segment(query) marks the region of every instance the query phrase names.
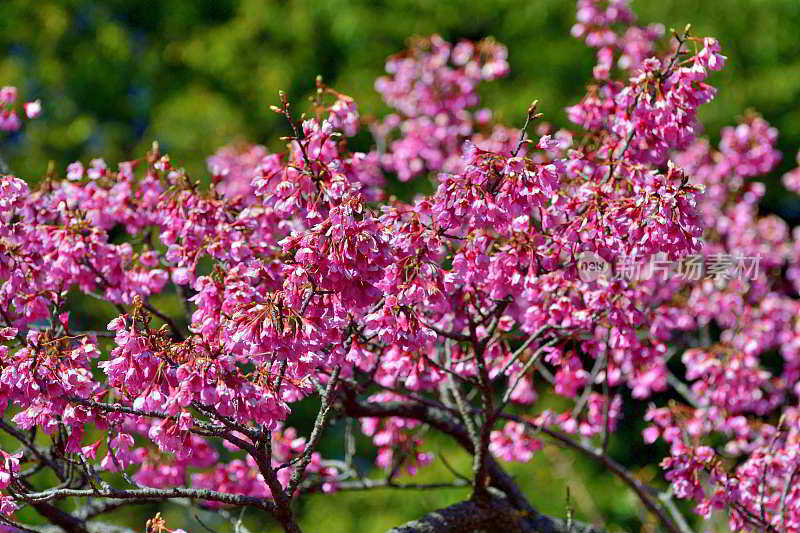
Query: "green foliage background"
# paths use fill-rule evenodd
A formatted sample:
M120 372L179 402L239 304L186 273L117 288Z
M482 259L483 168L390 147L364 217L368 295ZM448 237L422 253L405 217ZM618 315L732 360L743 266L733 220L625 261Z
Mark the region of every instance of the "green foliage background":
M379 115L387 111L372 87L387 55L402 50L409 35L437 33L450 40L492 35L509 47L512 76L485 86L483 100L503 122L519 125L530 101L537 97L548 122L566 126L563 108L579 99L593 64L593 53L568 35L575 13L572 0L485 0L459 3L440 0L293 0L152 0L3 0L0 4L0 84L17 85L26 99L42 98L44 115L19 134L0 140L0 152L17 175L35 182L52 159L61 172L70 161L101 156L112 162L140 157L154 139L179 163L196 175L205 175L205 158L219 146L239 139L259 142L280 150L284 126L268 108L282 88L299 104L312 90L315 76L320 73L330 85L356 98L363 115ZM782 166L771 178L765 210L775 211L794 222L800 221L800 203L775 185L781 173L793 167L800 142L800 8L799 0L641 0L633 4L643 22L662 22L668 28L692 23L695 35L713 35L720 39L729 64L711 80L719 90L718 98L700 113L710 138L717 140L720 128L733 123L748 107L761 112L781 133ZM612 531L657 531L630 492L595 467L550 446L532 463L513 470L535 503L546 511L563 516L567 510L566 487L571 487L571 504L579 517L608 522ZM464 496L459 490L434 493L390 492L312 497L302 508L302 520L309 531L379 531ZM616 437L612 452L618 457L642 466L641 477L658 477L657 467L646 466L650 451L637 445L639 428L627 424ZM174 526L184 525L195 532L204 530L189 509L173 505L164 509ZM430 445L466 471L468 461L449 441L434 439ZM141 528L155 506L122 512L114 519ZM218 514L199 512L198 517L218 532L231 529ZM267 520L254 515L245 517L252 531L274 530ZM424 480L448 475L439 463L421 475ZM88 315L101 322L103 311L90 308ZM342 428L334 431L328 446L334 446Z

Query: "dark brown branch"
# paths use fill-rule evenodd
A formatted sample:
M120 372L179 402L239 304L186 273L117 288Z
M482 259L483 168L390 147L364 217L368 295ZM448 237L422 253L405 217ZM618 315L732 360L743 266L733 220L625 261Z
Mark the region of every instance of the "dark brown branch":
M255 461L263 478L270 490L271 495L274 502L274 516L281 524L287 533L300 533L301 530L294 517L291 507L291 500L288 494L284 489L277 476L276 470L271 463L272 457L271 432L266 432L261 441L256 453L251 454Z
M48 466L62 482L66 479L61 466L55 459L53 459L47 451L39 449L32 440L28 439L23 433L9 424L4 420L0 419L0 428L18 441L26 448L44 465Z
M59 527L68 533L89 533L85 521L62 510L46 502L37 502L32 504L33 508L43 517L47 519L50 523Z
M483 419L478 438L473 455L474 459L473 467L474 479L474 496L484 497L489 477L487 466L487 459L489 455L490 435L496 418L494 414L493 392L486 362L484 356L485 350L502 313L507 304L505 301L503 304L499 305L493 318L493 325L488 328L489 332L483 340L478 340L476 325L470 314L469 323L470 337L478 371L479 385L482 402ZM469 414L464 413L465 421Z

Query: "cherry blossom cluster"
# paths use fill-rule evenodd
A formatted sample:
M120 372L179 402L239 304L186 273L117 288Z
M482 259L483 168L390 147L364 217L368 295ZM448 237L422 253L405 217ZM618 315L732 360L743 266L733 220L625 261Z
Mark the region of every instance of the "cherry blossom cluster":
M474 110L479 103L477 88L481 82L496 79L508 75L507 48L489 38L476 43L463 41L453 45L436 35L412 40L411 47L407 52L389 58L386 64L387 75L378 79L375 85L387 104L396 111L372 126L379 147L378 152L383 167L395 174L400 181L407 181L425 172L434 171L458 172L462 167L461 147L464 141L478 134L487 148L502 152L514 146L515 138L504 135L507 129L499 125L483 135L476 130L491 120L491 111L487 109Z

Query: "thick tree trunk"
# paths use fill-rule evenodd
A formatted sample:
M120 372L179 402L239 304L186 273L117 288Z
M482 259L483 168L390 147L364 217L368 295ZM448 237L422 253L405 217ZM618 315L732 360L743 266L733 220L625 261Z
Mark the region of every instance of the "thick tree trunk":
M457 503L448 507L431 512L421 518L391 529L386 533L468 533L480 531L510 533L604 533L604 530L578 522L567 523L566 521L552 518L539 514L534 517L530 516L511 505L505 497L495 494L482 501L470 500Z

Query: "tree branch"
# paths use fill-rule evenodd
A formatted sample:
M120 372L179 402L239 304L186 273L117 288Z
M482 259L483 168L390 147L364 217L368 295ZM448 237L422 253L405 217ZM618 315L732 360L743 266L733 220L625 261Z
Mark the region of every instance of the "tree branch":
M41 516L47 519L50 523L59 527L68 533L89 533L85 521L62 510L46 502L36 502L31 505Z
M623 466L601 451L594 450L557 431L535 425L518 416L501 413L500 417L520 423L532 430L543 433L570 448L579 452L589 458L602 464L626 484L631 487L648 510L657 516L665 528L671 533L682 533L671 518L659 504L657 498L652 492L651 488L636 478Z
M22 494L20 498L32 504L64 499L70 497L101 497L111 499L138 500L167 500L177 498L191 498L203 500L214 501L231 505L256 507L273 514L275 513L275 505L267 499L237 494L224 493L210 490L185 488L176 487L167 489L144 488L140 489L122 490L111 488L97 489L70 489L66 488L54 489L33 493Z
M313 429L305 448L301 455L297 465L295 466L286 492L290 497L295 491L300 483L307 468L310 463L312 454L318 443L328 423L332 410L332 406L333 393L337 384L340 371L340 367L337 366L330 378L321 400L321 405L315 421Z
M405 402L391 402L371 403L359 402L355 397L355 391L346 388L343 398L346 415L357 418L372 417L386 418L394 416L421 421L452 437L469 453L474 453L474 447L466 429L455 420L446 410L421 404ZM533 531L540 533L553 533L566 532L562 521L539 513L527 500L515 482L502 468L490 454L485 460L491 486L503 493L512 507L527 517L527 521L535 525ZM598 531L574 522L571 533Z

